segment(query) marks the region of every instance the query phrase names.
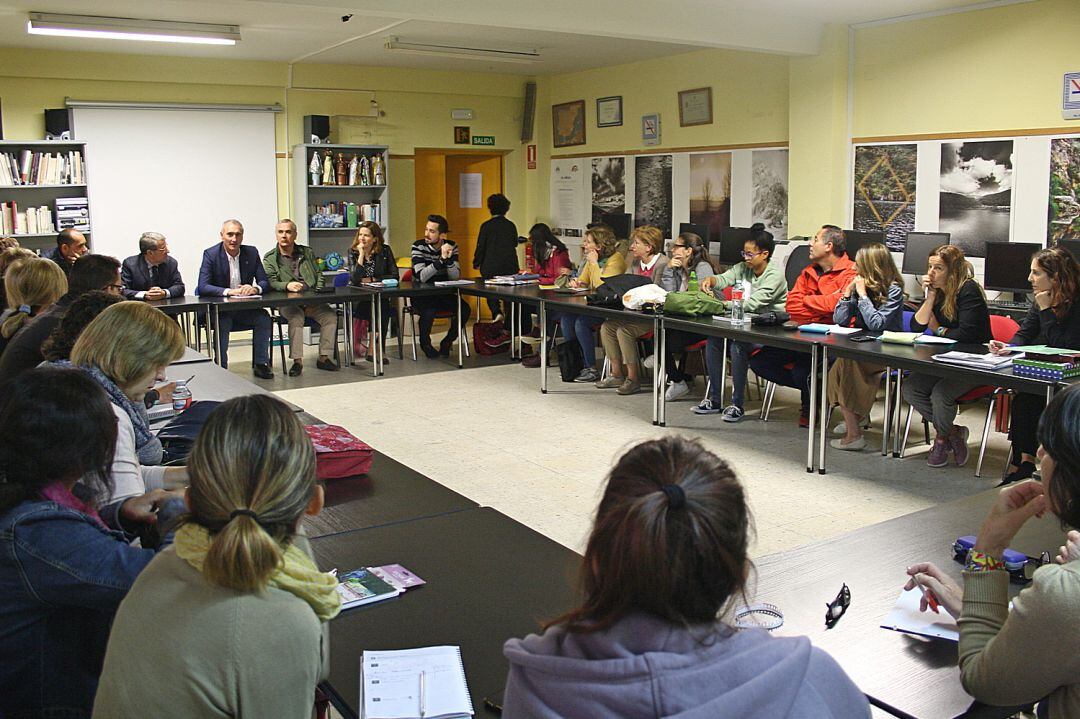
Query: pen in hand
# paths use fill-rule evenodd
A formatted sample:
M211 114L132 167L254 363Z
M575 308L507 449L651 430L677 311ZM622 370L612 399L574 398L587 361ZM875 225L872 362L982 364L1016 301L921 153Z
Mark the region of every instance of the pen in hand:
M927 602L928 607L935 613L940 613L939 610L940 605L938 600L932 591L925 587L913 574L912 578L918 588L919 588Z

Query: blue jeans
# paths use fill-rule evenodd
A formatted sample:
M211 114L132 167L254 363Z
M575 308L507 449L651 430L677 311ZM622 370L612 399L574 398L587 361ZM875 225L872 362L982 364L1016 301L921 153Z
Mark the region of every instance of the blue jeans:
M264 311L259 309L252 310L240 310L220 313L220 326L218 330L221 354L221 367L228 368L228 353L229 337L232 330L251 330L253 334L253 360L255 364L270 365L269 350L272 324L270 316Z
M581 347L585 366L595 368L596 362L594 329L602 323L601 319L583 315L567 314L561 314L559 318L562 333L565 340L576 339Z
M744 402L750 354L760 346L744 342L729 342L729 350L731 357L731 373L733 386L732 403L740 409L744 409ZM715 405L719 404L722 391L721 380L721 367L723 359L723 339L718 337L708 337L706 351L706 360L709 379L711 384L710 399Z

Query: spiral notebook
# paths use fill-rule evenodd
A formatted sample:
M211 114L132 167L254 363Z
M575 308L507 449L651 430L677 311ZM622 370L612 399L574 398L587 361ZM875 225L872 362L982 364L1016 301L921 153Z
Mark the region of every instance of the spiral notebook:
M473 716L474 712L466 681L459 646L435 646L403 650L363 651L361 667L361 703L363 719L463 719Z

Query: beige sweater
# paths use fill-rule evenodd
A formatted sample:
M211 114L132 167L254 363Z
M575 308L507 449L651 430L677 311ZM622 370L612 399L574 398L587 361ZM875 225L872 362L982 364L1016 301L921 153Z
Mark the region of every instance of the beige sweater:
M1012 706L1038 701L1049 695L1049 716L1053 719L1080 716L1080 609L1080 560L1064 565L1047 565L1036 570L1032 585L1017 595L1009 612L1008 575L1005 571L965 573L962 611L960 619L959 661L963 686L967 692L980 701L991 705Z
M140 575L120 606L110 635L102 675L94 706L94 716L106 718L181 717L230 717L308 719L312 714L315 685L325 677L328 669L328 626L321 623L307 603L282 589L270 588L262 595L247 594L211 585L170 547L158 555ZM296 537L296 544L310 555L307 538Z

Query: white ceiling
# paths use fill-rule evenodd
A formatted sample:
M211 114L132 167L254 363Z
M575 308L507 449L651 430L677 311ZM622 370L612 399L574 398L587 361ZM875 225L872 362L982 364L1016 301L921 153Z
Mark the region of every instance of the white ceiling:
M296 62L333 63L540 75L561 73L671 55L703 48L722 47L792 54L816 54L821 34L826 24L858 24L920 14L963 11L1032 0L869 0L562 0L471 0L467 2L439 0L200 0L0 0L0 47L13 47ZM32 11L239 24L243 40L235 47L222 47L29 36L25 31L26 13ZM513 64L485 60L439 58L391 52L382 47L387 36L398 35L402 41L435 42L504 49L537 49L543 58L539 63Z

